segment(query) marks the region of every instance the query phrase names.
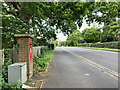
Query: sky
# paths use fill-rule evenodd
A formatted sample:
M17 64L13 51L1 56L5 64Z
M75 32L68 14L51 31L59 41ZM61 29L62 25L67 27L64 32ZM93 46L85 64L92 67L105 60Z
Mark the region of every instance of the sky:
M95 27L103 27L104 25L104 23L100 24L99 24L95 22L91 23L89 27L88 24L86 22L85 18L83 18L83 22L81 28L79 29L78 25L77 28L81 33L85 28L90 28L94 26ZM67 37L67 34L65 37L62 32L57 34L58 41L66 41ZM102 13L100 12L97 13L98 16L102 16ZM94 13L93 12L93 14L94 14Z
M90 28L94 26L97 27L103 27L104 25L104 23L100 24L99 24L95 22L93 22L89 27L87 24L85 20L83 18L83 22L81 28L79 29L78 25L77 28L81 33L85 28ZM65 37L62 32L61 33L57 33L58 42L59 41L66 41L67 37L67 34Z

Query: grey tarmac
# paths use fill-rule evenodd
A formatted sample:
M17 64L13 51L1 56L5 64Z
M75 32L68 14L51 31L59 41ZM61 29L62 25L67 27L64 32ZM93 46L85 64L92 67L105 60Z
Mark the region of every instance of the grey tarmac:
M48 70L49 74L46 77L43 86L43 88L118 88L118 81L119 80L115 79L119 77L118 70L118 52L107 51L99 50L86 49L82 48L72 47L57 47L54 53L54 54L51 64L50 62L50 67Z

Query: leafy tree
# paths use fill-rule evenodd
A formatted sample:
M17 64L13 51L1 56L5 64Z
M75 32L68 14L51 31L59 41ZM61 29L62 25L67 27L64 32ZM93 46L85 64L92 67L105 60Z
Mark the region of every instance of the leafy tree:
M113 20L113 18L118 17L119 12L118 9L119 11L119 6L120 2L98 2L94 3L96 5L92 6L96 9L91 13L91 12L88 14L87 15L86 22L87 20L89 24L94 21L97 22L102 23L100 22L104 22L105 25L109 25ZM97 14L100 13L101 13L101 15Z
M81 36L81 32L79 30L75 30L74 32L67 37L66 44L68 45L72 45L77 44L79 40L83 40Z
M59 46L62 46L63 45L63 41L60 41L59 44Z
M84 29L82 33L84 34L82 34L83 36L84 41L88 43L92 43L100 41L100 33L101 35L100 29L93 27L92 28L88 28Z
M66 3L58 2L60 3L50 2L52 3L46 2L36 2L32 3L28 2L4 2L3 5L3 11L2 15L3 29L3 45L4 43L3 47L8 48L13 47L14 43L14 34L23 34L28 33L34 35L35 37L39 36L45 38L47 39L45 40L52 38L52 37L56 39L55 29L61 29L61 31L68 34L72 32L73 31L71 30L76 28L75 21L78 20L74 18L76 14L76 12L74 12L76 5L76 3ZM79 16L78 14L77 18L79 18L80 20L78 22L82 24L81 21L84 14L85 13L81 12L83 14L80 14L82 17L80 19ZM85 9L85 7L89 7L90 4L88 3L84 3L83 5ZM80 10L79 11L84 8L80 8L79 4L78 6ZM73 4L73 7L69 7L72 5Z
M3 30L3 43L7 43L2 46L5 47L13 47L14 37L13 39L13 34L22 33L28 33L34 35L35 37L39 36L45 38L46 40L52 38L52 37L56 39L56 34L55 34L59 29L64 33L69 35L70 34L75 30L77 25L80 27L82 26L83 18L84 17L86 17L86 20L88 24L89 24L94 21L101 23L101 22L105 22L107 26L111 22L110 18L116 17L118 14L118 6L119 2L112 2L108 3L104 2L3 2L2 14ZM96 13L98 13L101 12L102 14L102 16L100 16ZM5 46L8 45L10 46Z
M101 40L102 42L106 42L117 41L118 39L118 33L120 26L118 25L118 21L114 21L108 25L104 25L103 29L102 27L103 31L102 33Z

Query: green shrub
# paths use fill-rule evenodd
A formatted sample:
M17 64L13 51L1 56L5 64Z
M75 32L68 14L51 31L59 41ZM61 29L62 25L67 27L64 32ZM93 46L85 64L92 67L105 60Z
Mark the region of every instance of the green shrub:
M43 56L48 50L48 48L41 48L40 51Z
M10 49L5 49L4 52L4 56L5 54L4 58L5 62L4 60L4 64L2 68L2 72L0 72L2 75L2 80L1 78L2 84L2 88L3 90L6 89L12 90L13 89L21 89L19 85L20 83L20 81L17 82L17 84L12 83L8 84L8 65L12 64L12 60L10 59L9 58L9 54L8 56L9 50Z
M86 44L80 44L77 46L82 47L92 47L105 48L109 48L116 49L120 49L120 41L116 42L110 42L98 43Z
M37 74L39 72L44 72L46 69L48 65L53 52L53 50L49 50L48 48L41 48L41 54L36 56L35 54L33 57L33 75Z

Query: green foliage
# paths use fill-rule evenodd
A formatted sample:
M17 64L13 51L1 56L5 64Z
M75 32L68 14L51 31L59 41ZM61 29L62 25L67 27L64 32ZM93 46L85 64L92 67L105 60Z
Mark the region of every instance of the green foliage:
M20 85L20 81L17 82L17 84L12 83L8 84L8 65L12 64L12 60L9 59L8 53L9 49L5 49L4 51L5 59L4 64L2 68L2 73L1 71L2 75L2 88L3 90L6 89L11 89L9 90L16 89L21 89L19 85Z
M3 38L2 42L2 46L5 48L12 48L15 43L14 42L14 34L25 34L27 32L26 29L27 27L28 29L28 25L25 25L20 19L13 17L15 16L9 15L3 15L2 18L2 28L3 26L2 31L2 40Z
M106 25L109 25L111 22L111 18L114 18L118 16L118 11L119 7L118 6L119 2L108 2L110 3L104 2L55 2L57 3L51 2L8 2L3 2L2 9L2 22L3 26L2 30L3 34L2 39L3 37L3 47L7 48L9 47L13 47L14 43L14 39L13 35L16 34L24 34L28 33L34 35L35 37L39 36L46 40L48 40L52 38L56 39L56 33L60 30L65 34L71 34L77 27L78 24L79 28L82 26L83 21L83 17L85 17L88 24L89 24L94 21L101 23L101 22L105 22ZM98 14L100 11L102 14L100 17Z
M41 48L41 54L36 56L35 54L33 57L33 75L35 75L39 72L44 72L46 69L49 63L51 57L53 53L53 51L46 48Z
M89 44L80 44L77 46L84 47L89 47Z
M84 29L82 32L83 37L85 42L90 43L92 43L100 41L100 35L101 33L99 29L94 27L91 28L87 29Z
M40 49L41 55L47 54L46 53L48 50L48 48L42 48Z
M4 78L5 82L8 82L8 65L12 64L12 60L9 60L9 56L8 55L9 49L5 49L4 52L5 57L4 60L5 58L4 64L2 68L2 77Z
M109 48L116 49L120 49L120 41L116 42L110 42L98 43L86 44L81 44L78 46L83 47L92 47L105 48Z
M7 63L6 61L2 68L2 77L4 78L5 82L8 82L8 65L12 64L11 60L7 60L9 61Z
M63 41L60 41L59 43L59 47L61 47L63 45Z
M82 35L81 37L81 32L78 30L75 31L67 37L67 39L65 43L68 45L72 45L77 44L79 40L83 40Z
M111 22L113 18L118 17L118 14L119 10L118 12L119 6L119 4L120 2L98 2L94 3L96 5L93 6L95 9L92 14L91 12L87 15L88 17L88 21L87 19L88 23L93 22L94 19L95 21L100 23L103 22L104 22L105 25L109 25ZM100 13L101 11L101 15L98 15L98 13Z
M4 78L2 78L2 89L4 90L5 89L14 90L12 89L19 90L17 89L22 90L22 88L20 88L20 81L17 82L17 84L12 83L8 84L9 83L5 82Z
M118 26L118 21L114 21L108 25L104 25L103 29L102 27L103 31L101 35L101 40L102 42L106 42L117 41L118 39L118 33L120 26L119 24Z
M54 50L56 48L57 44L55 42L54 46Z

